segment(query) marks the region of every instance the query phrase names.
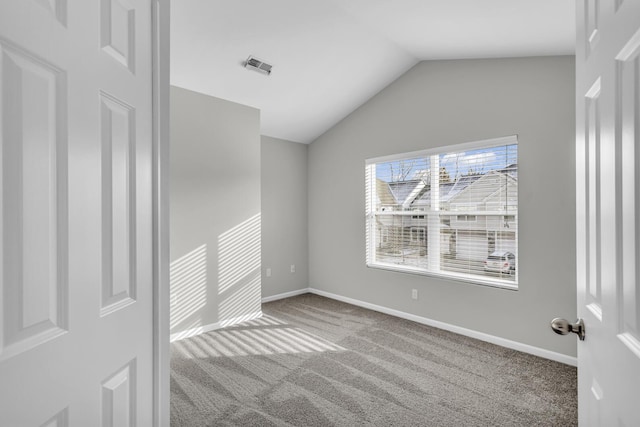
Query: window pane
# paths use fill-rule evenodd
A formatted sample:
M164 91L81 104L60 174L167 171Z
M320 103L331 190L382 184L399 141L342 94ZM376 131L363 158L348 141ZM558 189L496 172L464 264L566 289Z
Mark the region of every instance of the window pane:
M472 149L451 151L445 149L440 153L431 152L422 156L399 156L390 161L371 163L367 170L368 242L375 244L375 249L368 252L367 262L371 265L390 265L416 272L422 271L453 276L459 278L497 279L500 283L515 283L517 258L517 146L515 138L510 138L512 143L497 146L493 145L484 148L475 143Z
M374 228L376 235L375 261L380 263L417 268L426 268L427 260L426 246L427 226L427 220L425 215L418 212L425 209L414 202L421 199L424 193L429 187L429 157L416 157L387 162L377 163L375 167L375 202L371 206L375 219Z

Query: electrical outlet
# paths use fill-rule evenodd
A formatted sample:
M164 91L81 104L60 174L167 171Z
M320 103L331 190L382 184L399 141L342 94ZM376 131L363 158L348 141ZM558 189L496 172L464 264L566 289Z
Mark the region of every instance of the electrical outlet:
M412 299L417 300L418 298L418 290L416 289L412 289L411 297Z
M271 273L272 274L271 268L266 268L266 277L271 277Z
M295 265L292 264L290 268L291 273L295 273L296 269L295 270Z

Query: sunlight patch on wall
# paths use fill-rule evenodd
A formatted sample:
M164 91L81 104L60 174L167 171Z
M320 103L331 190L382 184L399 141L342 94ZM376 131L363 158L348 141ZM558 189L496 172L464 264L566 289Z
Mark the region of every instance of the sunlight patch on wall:
M218 239L218 269L219 321L222 326L240 322L261 311L261 217L259 213L221 234Z
M240 356L307 353L331 351L346 351L346 349L325 339L299 328L289 326L286 322L281 321L270 316L263 316L263 318L250 321L231 327L203 334L174 343L173 348L177 355L188 358L229 357Z
M229 323L223 323L227 320L236 319L240 321L247 319L240 319L242 316L261 311L261 283L260 270L252 272L250 276L245 280L234 288L224 293L219 305L219 310L220 322L228 327Z
M186 325L190 328L201 325L199 320L191 320L189 325L182 324L206 305L207 279L207 245L205 244L170 263L170 328L172 329L179 325L184 329Z
M219 253L218 285L220 294L233 286L256 269L260 269L261 263L261 217L259 213L235 227L221 234L218 239Z

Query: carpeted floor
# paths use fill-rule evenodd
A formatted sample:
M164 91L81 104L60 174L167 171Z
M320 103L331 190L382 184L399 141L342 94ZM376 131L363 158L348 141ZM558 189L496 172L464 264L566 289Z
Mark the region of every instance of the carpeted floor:
M577 426L576 368L311 294L263 304L263 318L173 343L171 369L171 426L544 426Z

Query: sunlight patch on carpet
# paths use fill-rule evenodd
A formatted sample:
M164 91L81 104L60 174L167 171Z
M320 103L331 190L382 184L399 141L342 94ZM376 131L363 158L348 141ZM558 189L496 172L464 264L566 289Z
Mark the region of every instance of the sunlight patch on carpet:
M210 332L177 342L173 344L178 356L186 358L226 357L259 355L313 353L331 351L345 351L346 349L323 338L297 327L293 327L272 317L264 317L264 318L252 320L230 328L226 328Z

